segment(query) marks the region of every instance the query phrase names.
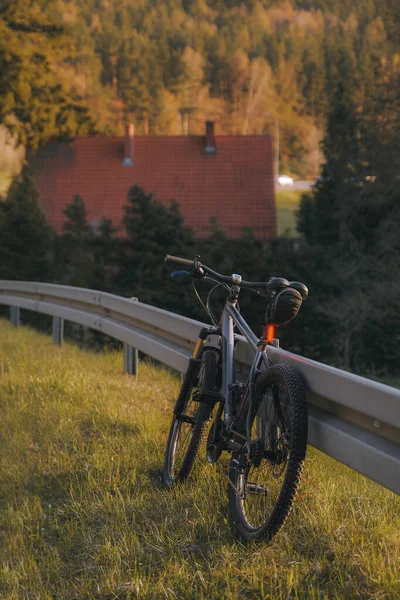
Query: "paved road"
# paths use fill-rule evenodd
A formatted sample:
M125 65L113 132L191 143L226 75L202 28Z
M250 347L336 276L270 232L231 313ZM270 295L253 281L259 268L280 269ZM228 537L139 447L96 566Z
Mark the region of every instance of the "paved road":
M284 190L291 191L289 190L298 191L307 190L311 188L314 183L314 181L310 180L312 181L294 181L293 185L281 185L277 184L276 186L276 190L280 191Z

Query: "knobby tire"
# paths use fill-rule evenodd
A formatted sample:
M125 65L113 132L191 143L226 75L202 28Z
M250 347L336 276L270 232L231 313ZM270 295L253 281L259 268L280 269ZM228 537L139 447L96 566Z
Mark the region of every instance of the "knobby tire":
M270 367L257 379L255 391L255 408L252 417L252 440L254 431L258 432L255 437L260 441L254 444L255 455L253 459L243 457L243 453L233 452L230 464L228 492L230 513L238 535L242 541L263 540L270 541L284 524L292 507L300 481L306 452L308 423L306 393L304 381L296 369L286 365L278 364ZM241 424L241 430L245 431L245 415ZM272 449L278 449L275 455L267 452Z

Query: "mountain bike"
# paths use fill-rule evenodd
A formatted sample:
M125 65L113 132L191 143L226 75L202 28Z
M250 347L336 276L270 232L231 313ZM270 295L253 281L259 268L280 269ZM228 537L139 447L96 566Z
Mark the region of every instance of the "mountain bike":
M211 318L212 325L201 329L175 404L166 450L162 479L168 488L185 481L191 472L207 429L211 420L206 447L207 460L216 464L224 451L231 454L228 476L228 497L230 514L239 537L244 542L263 539L269 541L283 525L291 509L299 483L306 452L308 423L305 381L297 370L284 364L273 364L267 355L274 338L275 327L283 326L295 317L309 292L304 284L279 277L260 282L244 281L239 274L223 275L201 263L199 256L192 260L166 255L165 263L178 265L186 270L172 272L172 277L191 277L196 294ZM266 298L265 324L261 337L257 337L239 311L238 299L243 288L252 291ZM238 340L234 327L244 336L255 354L246 382L238 381L235 374L235 347ZM215 316L211 308L211 295L221 285L227 290L227 298L219 320ZM214 284L204 305L196 286L196 280L210 279Z

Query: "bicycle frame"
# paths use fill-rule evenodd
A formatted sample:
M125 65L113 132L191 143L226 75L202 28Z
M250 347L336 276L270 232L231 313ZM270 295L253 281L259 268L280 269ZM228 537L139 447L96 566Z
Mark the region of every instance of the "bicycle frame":
M264 337L258 338L254 333L236 307L236 300L227 299L221 318L222 360L222 385L221 394L225 400L224 419L227 426L232 416L236 409L232 402L232 396L230 393L231 386L236 383L235 374L235 351L234 328L235 324L239 331L245 338L255 353L255 354L248 378L247 384L251 400L253 395L253 387L256 377L260 372L260 368L263 361L268 367L270 364L267 354L267 342Z
M247 381L250 398L252 398L253 387L256 376L260 371L260 366L264 360L266 367L270 365L266 350L267 346L267 342L262 336L259 340L236 307L239 289L235 295L231 294L227 300L220 318L220 326L219 333L221 337L221 356L222 374L221 397L221 404L224 410L224 423L229 430L231 421L237 407L233 405L233 396L232 391L236 382L235 373L235 344L234 327L236 326L240 333L244 336L255 353L255 355ZM195 347L192 357L197 359L205 342L206 333L216 333L215 328L207 330L203 330Z

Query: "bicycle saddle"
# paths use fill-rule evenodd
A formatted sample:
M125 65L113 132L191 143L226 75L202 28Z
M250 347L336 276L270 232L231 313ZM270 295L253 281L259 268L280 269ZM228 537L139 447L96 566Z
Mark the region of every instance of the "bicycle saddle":
M287 279L278 277L273 277L268 280L268 281L266 285L266 290L269 291L273 289L279 289L287 287L291 285Z

